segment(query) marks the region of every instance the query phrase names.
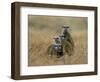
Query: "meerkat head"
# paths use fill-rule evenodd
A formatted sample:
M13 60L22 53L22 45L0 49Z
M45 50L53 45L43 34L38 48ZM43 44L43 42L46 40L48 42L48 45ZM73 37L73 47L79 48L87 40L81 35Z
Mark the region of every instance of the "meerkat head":
M67 29L70 27L67 25L63 25L62 28Z
M59 37L55 36L57 37L52 38L55 40L59 39Z
M63 33L65 31L70 32L71 29L70 28L68 25L64 25L62 26L63 30Z
M62 39L64 39L65 35L64 37L64 34L58 36Z
M56 35L53 39L53 42L56 43L59 41L59 37L57 36Z

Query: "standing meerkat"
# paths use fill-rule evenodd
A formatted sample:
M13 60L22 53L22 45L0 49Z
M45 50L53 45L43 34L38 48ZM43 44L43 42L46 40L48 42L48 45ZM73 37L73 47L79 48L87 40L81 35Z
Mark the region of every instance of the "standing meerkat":
M69 29L70 27L66 25L65 25L61 27L64 29L63 30L64 40L62 44L64 48L64 51L68 53L68 55L72 55L74 51L74 42L69 31Z

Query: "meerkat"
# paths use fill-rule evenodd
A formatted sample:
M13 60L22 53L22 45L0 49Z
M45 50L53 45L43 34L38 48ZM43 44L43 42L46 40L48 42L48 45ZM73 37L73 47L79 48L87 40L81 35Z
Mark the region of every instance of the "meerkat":
M72 55L74 51L74 42L69 31L69 26L65 25L61 27L63 27L63 33L64 39L63 46L66 53L67 51L68 55Z

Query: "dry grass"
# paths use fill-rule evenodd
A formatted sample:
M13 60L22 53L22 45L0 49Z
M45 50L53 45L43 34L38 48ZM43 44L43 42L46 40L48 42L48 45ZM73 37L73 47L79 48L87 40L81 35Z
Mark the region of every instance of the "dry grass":
M87 18L85 17L69 17L65 16L67 17L60 16L62 17L58 16L41 16L29 15L28 18L28 35L29 39L28 40L28 65L31 66L40 66L51 65L55 65L72 64L84 64L88 63L87 61L88 57L87 50ZM67 54L63 56L64 57L58 59L49 57L47 53L47 49L49 45L51 45L53 41L53 37L56 35L59 35L61 32L62 28L61 28L63 24L68 24L71 28L71 34L73 39L75 43L75 51L73 55L72 56L68 56Z
M75 51L73 55L72 56L68 56L67 54L61 58L58 59L49 57L47 53L47 50L48 46L52 44L52 40L55 35L57 35L56 31L54 30L42 30L42 31L38 29L35 29L34 27L30 29L29 28L28 34L29 38L28 43L29 48L28 46L28 65L31 66L39 66L52 65L56 65L71 64L86 64L87 62L87 31L85 30L79 30L81 31L76 30L72 30L71 34L75 43Z

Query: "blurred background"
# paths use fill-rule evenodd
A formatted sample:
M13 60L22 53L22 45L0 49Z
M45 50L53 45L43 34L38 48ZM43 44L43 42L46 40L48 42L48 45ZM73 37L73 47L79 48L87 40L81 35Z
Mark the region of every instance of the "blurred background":
M67 65L76 64L84 64L88 63L87 60L87 54L88 56L87 49L87 33L88 27L86 26L88 26L87 22L88 24L88 19L85 17L78 17L56 16L46 16L32 15L28 15L28 65L31 66L37 66L54 65L58 65L69 64ZM69 57L66 53L66 55L62 60L62 58L58 60L56 59L50 58L52 59L48 58L47 50L49 46L53 44L53 38L56 36L60 35L62 32L62 26L64 25L68 25L70 28L70 33L74 41L75 45L75 50L73 55Z

